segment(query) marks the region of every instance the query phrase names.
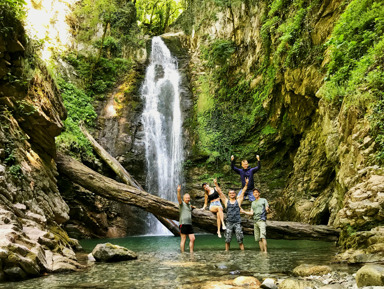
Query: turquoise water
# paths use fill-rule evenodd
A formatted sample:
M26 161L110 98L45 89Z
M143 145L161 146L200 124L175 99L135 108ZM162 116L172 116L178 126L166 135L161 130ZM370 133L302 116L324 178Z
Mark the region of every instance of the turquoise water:
M303 263L329 264L336 251L335 243L315 241L306 241L268 240L268 254L262 254L252 236L244 236L245 252L240 251L235 239L231 241L231 252L224 252L224 240L212 235L196 235L195 252L192 256L188 253L180 254L179 247L180 238L169 236L152 236L130 237L120 239L84 240L80 242L87 254L99 243L109 242L126 247L136 252L139 256L138 260L115 263L98 263L81 272L62 274L54 274L34 279L16 283L4 283L2 288L182 288L199 288L205 281L218 281L234 279L239 276L253 276L260 279L267 277L276 277L289 274L293 268ZM188 240L186 246L188 249Z

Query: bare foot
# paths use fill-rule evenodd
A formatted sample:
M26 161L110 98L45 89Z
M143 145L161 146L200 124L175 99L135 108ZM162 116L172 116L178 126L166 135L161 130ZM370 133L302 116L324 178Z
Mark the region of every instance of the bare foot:
M222 225L222 229L225 230L226 230L226 227L223 223Z
M217 234L220 239L222 237L220 231L218 231Z

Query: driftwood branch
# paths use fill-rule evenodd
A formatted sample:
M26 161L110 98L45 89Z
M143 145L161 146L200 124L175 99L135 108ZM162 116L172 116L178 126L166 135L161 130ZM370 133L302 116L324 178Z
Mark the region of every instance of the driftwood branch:
M133 186L142 191L145 191L141 186L116 159L103 148L92 136L86 129L85 127L81 125L80 128L84 135L88 139L97 155L107 164L125 184ZM175 223L162 217L163 216L154 215L170 232L176 236L180 236L180 231L179 233L178 227Z
M57 165L59 172L69 178L70 180L99 195L106 198L138 207L157 215L174 220L178 220L179 212L178 205L172 202L153 195L129 185L123 184L99 174L81 163L68 156L58 154L57 159ZM267 221L267 237L273 239L300 239L315 240L334 241L338 239L339 231L330 227L323 225L313 225L291 222ZM216 217L212 212L196 209L192 211L193 224L198 227L208 232L214 233L217 231L216 226ZM242 223L245 234L253 234L253 222L245 218Z

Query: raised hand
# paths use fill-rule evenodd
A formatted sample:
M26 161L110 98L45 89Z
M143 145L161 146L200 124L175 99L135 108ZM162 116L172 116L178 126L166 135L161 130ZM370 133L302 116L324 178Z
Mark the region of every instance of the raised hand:
M259 162L260 160L260 156L258 155L256 155L256 158Z
M248 185L249 179L250 178L245 178L245 184Z
M181 185L178 185L177 190L178 193L180 193L181 189Z
M234 159L234 155L231 156L231 161L235 160Z

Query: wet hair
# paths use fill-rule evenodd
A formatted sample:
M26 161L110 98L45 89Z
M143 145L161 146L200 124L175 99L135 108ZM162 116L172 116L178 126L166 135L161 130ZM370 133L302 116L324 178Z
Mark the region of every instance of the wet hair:
M243 159L241 162L243 163L244 162L248 162L247 159Z
M232 189L231 189L227 192L230 193L232 192L236 193L236 191Z
M259 192L260 193L261 193L259 189L255 187L252 192L256 191L255 190Z
M203 187L209 183L203 183L202 186L203 190L205 188Z

